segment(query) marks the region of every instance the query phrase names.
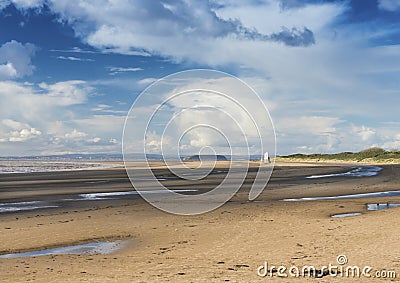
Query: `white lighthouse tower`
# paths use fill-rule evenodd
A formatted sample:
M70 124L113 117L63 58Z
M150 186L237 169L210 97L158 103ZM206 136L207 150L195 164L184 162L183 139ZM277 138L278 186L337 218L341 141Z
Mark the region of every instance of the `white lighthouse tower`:
M270 160L269 153L267 152L264 153L263 162L266 163L270 163Z

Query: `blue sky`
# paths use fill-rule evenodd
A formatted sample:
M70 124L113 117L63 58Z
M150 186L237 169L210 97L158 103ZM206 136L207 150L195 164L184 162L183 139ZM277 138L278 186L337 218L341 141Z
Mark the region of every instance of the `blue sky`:
M268 107L275 125L278 154L320 152L354 151L376 146L392 149L400 147L400 121L398 115L400 100L400 0L311 1L287 0L278 1L264 0L157 1L87 0L0 0L0 155L36 155L40 154L121 152L122 128L127 113L136 97L154 80L176 72L193 68L211 68L227 72L240 78L256 90Z

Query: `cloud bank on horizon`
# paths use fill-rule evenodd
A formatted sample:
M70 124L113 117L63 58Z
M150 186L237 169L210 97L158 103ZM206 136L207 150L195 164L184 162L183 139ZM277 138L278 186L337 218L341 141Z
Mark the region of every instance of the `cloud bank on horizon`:
M320 152L353 151L375 146L391 149L400 147L400 122L397 116L400 94L398 79L400 71L400 0L332 1L269 0L149 1L103 0L0 0L0 135L0 155L33 155L38 154L120 152L122 128L127 113L133 101L151 82L168 74L192 68L215 68L236 75L256 90L270 110L277 134L278 154ZM204 145L210 137L198 137Z

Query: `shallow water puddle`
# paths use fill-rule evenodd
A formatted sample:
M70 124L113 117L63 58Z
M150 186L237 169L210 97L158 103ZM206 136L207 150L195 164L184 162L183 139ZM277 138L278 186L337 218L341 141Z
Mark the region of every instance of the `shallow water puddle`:
M367 193L357 194L341 195L337 196L319 197L309 197L301 198L283 199L280 201L311 201L328 200L347 199L364 198L381 197L385 197L400 196L400 190L395 190L397 191L387 191L381 192Z
M397 207L400 207L400 204L398 203L391 203L393 204L387 203L375 203L371 204L366 204L367 211L373 211L384 210ZM332 218L342 218L354 216L359 216L363 214L359 212L354 212L356 213L346 213L331 215Z
M78 195L82 198L86 200L106 200L111 199L114 197L131 195L146 194L160 194L167 193L170 191L168 190L143 190L141 191L134 191L114 192L94 193L80 194ZM196 192L199 190L192 190L186 189L188 190L172 190L172 192L179 193Z
M141 191L134 191L112 192L93 193L81 194L76 195L76 197L61 199L56 199L45 201L30 201L12 202L8 202L0 203L0 213L6 213L24 211L29 211L42 209L55 208L62 207L58 202L71 201L82 201L105 200L113 200L120 199L125 196L133 195L146 194L161 194L169 192L169 190L143 190ZM198 192L198 190L186 189L180 190L172 190L172 192L179 193L191 193Z
M367 204L367 210L370 211L384 210L397 207L400 207L400 204L398 203L374 203L372 204Z
M343 218L347 217L358 216L362 215L362 213L358 212L354 212L356 213L346 213L331 215L332 218Z
M376 166L361 166L355 168L350 171L343 173L330 174L322 175L314 175L306 177L308 179L324 178L331 177L338 177L342 176L355 177L368 177L377 175L383 168Z
M41 201L24 201L22 202L1 203L0 204L0 213L5 212L9 212L26 211L39 209L52 208L56 208L60 206L54 205L49 205L48 203Z
M0 255L0 258L14 258L31 257L53 255L66 255L89 254L108 254L112 253L121 249L126 245L126 240L125 242L121 241L115 242L97 242L79 245L68 246L50 249L29 252L19 253L15 253Z

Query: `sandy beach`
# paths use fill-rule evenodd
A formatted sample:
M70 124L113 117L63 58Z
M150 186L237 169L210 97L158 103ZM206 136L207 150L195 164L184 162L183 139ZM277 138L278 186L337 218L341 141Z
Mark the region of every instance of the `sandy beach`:
M127 195L114 199L78 199L82 194L131 191L132 187L123 168L84 171L25 174L4 174L0 180L0 198L2 202L31 201L40 201L52 204L52 208L41 209L0 214L0 254L18 253L99 241L126 241L126 247L111 254L75 255L54 255L37 257L0 259L1 282L271 282L381 282L400 281L400 251L399 240L400 228L396 224L400 208L377 211L367 211L366 204L391 203L400 203L400 196L324 200L314 201L280 201L286 199L313 197L323 197L400 190L400 165L378 165L384 169L378 175L370 177L358 177L344 176L310 179L306 176L348 172L352 164L288 163L278 162L266 190L254 201L248 201L248 191L255 173L255 162L240 192L223 206L211 212L195 216L182 216L165 213L149 205L139 195ZM293 278L286 272L287 277L279 277L273 266L297 267L314 266L319 270L325 265L339 265L336 258L344 254L349 262L342 266L371 266L370 277L346 278L344 272L335 277L327 275L320 278L306 277ZM170 179L163 182L170 188L183 189L190 187L205 190L221 181L224 173L214 173L212 178L199 183ZM257 269L267 262L272 271L264 277L257 275ZM396 271L397 279L373 278L383 274L376 271ZM331 218L332 214L360 212L360 216L341 218ZM165 176L166 172L161 165L156 173Z

